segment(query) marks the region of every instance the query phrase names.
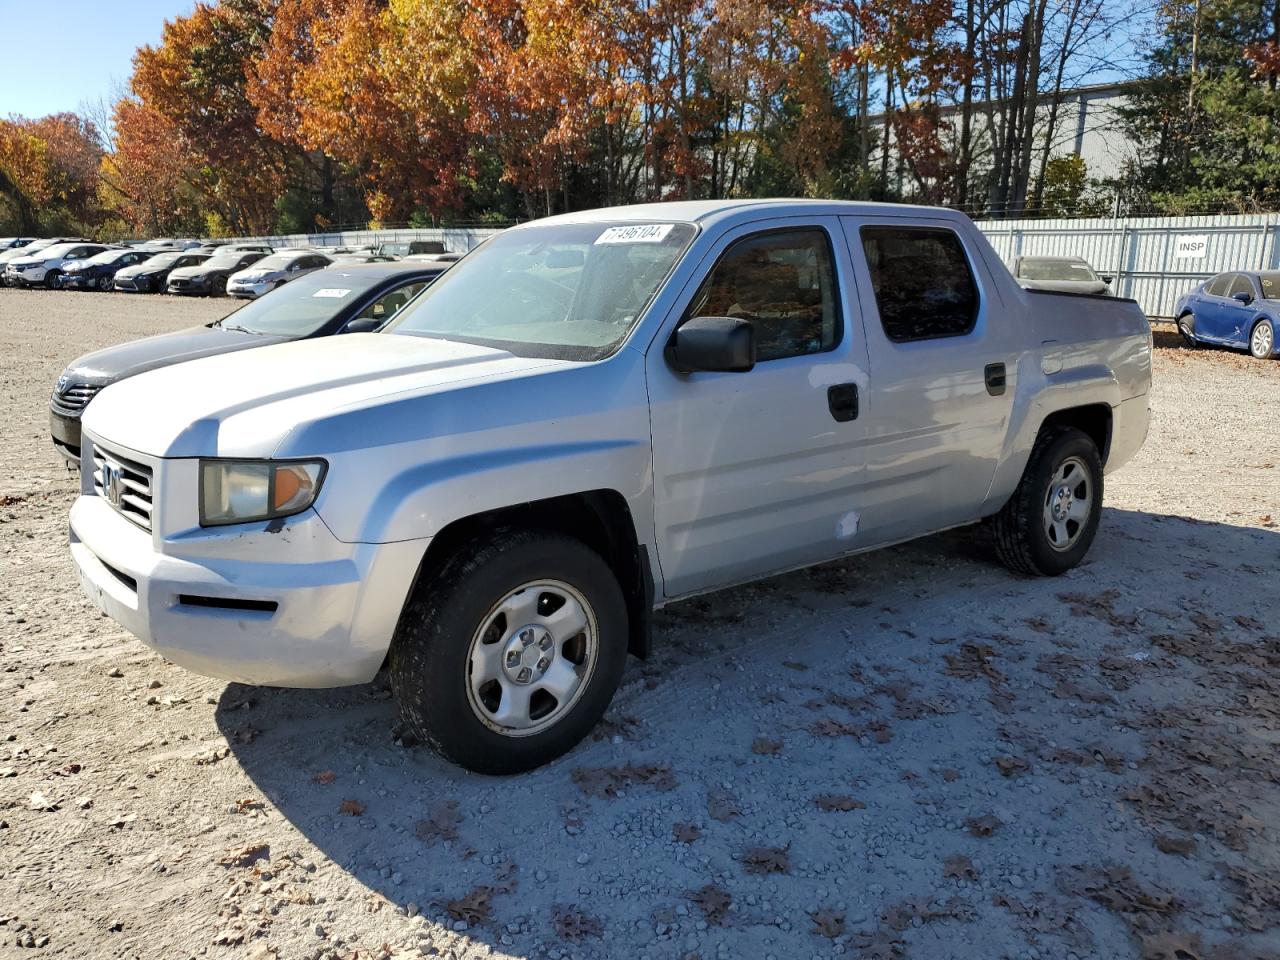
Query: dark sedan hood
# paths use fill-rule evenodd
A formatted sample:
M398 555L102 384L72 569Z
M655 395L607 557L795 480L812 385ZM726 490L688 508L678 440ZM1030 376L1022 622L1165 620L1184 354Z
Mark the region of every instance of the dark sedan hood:
M81 357L68 366L67 373L74 382L105 385L146 371L193 359L281 342L288 337L251 334L214 327L195 327L189 329L142 339L99 350Z

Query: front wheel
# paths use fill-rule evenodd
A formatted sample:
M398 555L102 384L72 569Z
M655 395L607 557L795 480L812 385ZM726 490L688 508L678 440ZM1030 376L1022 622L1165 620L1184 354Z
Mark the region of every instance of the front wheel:
M591 730L608 706L620 680L627 650L627 613L620 586L603 558L579 541L557 533L523 530L499 530L451 555L436 576L420 582L402 614L390 655L390 677L402 718L415 734L451 761L481 774L512 774L537 767L567 752Z
M99 291L106 292L113 290L113 278L107 274L98 278L97 283L97 288Z
M1091 437L1073 427L1059 427L1044 431L1037 439L1022 478L1011 499L992 520L997 553L1004 564L1016 572L1034 576L1057 576L1076 566L1087 553L1095 537L1100 518L1103 492L1103 470L1100 455Z
M1267 359L1271 357L1275 346L1274 332L1269 321L1263 320L1257 323L1252 330L1249 342L1249 349L1252 356L1257 359Z
M1191 313L1186 313L1176 319L1177 328L1184 345L1193 349L1199 347L1199 343L1194 334L1193 329L1194 317Z
M210 296L219 297L226 295L226 288L227 280L223 277L216 277L211 281L210 290Z
M44 280L44 284L47 289L56 289L59 285L61 273L56 270L50 270L45 275Z

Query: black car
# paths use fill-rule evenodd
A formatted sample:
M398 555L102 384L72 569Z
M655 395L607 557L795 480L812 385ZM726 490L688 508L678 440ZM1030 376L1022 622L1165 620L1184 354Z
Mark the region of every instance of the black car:
M114 280L114 288L121 291L132 292L163 292L166 287L169 275L173 270L202 263L210 258L209 254L180 251L156 252L145 262L118 271Z
M266 256L267 252L255 251L232 251L228 252L216 252L206 260L196 265L176 268L169 274L167 289L168 293L181 294L220 296L225 294L228 275L251 265Z
M331 267L302 277L284 285L212 324L126 343L87 354L70 364L59 378L50 401L51 434L55 447L70 464L78 463L81 443L80 417L86 405L104 386L150 370L202 357L288 341L351 332L369 332L379 329L412 297L442 273L450 264L406 264L398 262Z
M155 254L126 248L112 248L90 257L64 266L59 285L63 289L77 289L109 291L113 289L114 280L118 271L125 268L135 266L151 258Z

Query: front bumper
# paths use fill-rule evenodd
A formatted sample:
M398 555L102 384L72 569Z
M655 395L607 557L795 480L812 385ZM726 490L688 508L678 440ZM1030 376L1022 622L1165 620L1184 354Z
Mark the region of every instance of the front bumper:
M50 414L50 427L51 437L56 450L69 464L75 466L79 464L81 443L81 425L79 417L65 416L51 409Z
M81 272L72 273L66 272L61 275L59 286L63 289L97 289L98 278L89 276Z
M229 281L226 290L228 295L241 298L257 298L272 290L278 285L279 281L264 281L255 282L235 281Z
M382 664L427 542L409 541L386 544L345 544L335 538L313 510L292 518L271 532L264 523L181 531L169 538L139 528L100 497L90 493L77 498L70 516L70 547L83 590L100 609L164 657L197 673L242 683L299 687L329 687L369 682Z
M44 283L48 270L43 267L25 269L19 273L15 273L17 284L23 286L32 286Z
M211 283L207 277L174 278L171 277L167 283L166 293L182 295L203 295L210 293Z
M161 288L162 284L157 280L147 275L142 276L116 277L113 283L114 290L128 292L149 293Z

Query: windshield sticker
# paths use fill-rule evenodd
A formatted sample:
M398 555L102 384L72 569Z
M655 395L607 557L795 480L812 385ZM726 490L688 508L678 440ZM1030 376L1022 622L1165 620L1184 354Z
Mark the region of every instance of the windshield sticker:
M645 243L657 243L663 241L675 225L671 223L665 224L642 224L623 226L616 226L608 228L594 241L595 245L610 244Z
M336 288L323 288L312 294L313 298L342 298L348 295L351 291L350 289Z

